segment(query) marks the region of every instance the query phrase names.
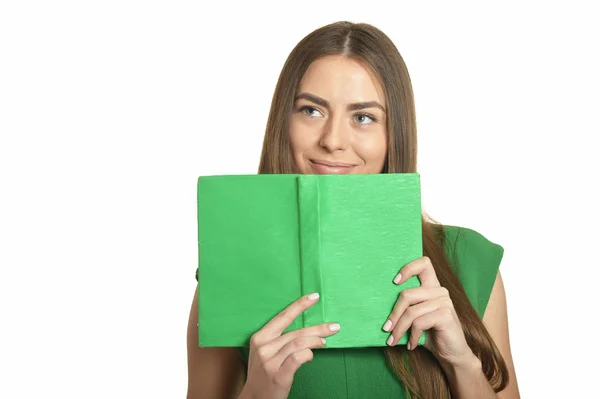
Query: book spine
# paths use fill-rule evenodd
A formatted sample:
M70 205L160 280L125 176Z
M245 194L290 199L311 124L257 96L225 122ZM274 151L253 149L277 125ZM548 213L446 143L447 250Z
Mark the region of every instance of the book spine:
M297 182L299 225L299 243L301 283L301 296L319 292L321 299L314 305L303 313L303 327L313 326L324 322L324 305L326 300L321 275L321 236L320 213L320 193L318 175L303 175L297 177Z

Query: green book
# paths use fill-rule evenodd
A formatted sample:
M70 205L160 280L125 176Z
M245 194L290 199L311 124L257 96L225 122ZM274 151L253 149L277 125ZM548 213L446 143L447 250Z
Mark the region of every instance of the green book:
M248 346L250 337L283 309L301 296L316 292L320 294L319 301L295 320L285 332L323 323L340 323L341 331L327 339L327 348L385 346L389 333L381 329L402 290L421 285L416 275L399 286L394 284L393 279L403 266L422 256L422 239L420 177L417 173L393 174L321 175L274 174L207 176L199 177L197 185L199 264L198 270L199 332L199 345L203 347ZM408 332L398 343L407 344ZM424 333L419 340L424 343Z

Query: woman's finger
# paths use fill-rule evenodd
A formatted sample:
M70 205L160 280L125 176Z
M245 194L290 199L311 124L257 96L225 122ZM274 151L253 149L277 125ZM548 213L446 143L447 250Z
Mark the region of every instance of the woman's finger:
M411 262L404 266L394 279L394 284L400 284L413 276L417 275L420 281L422 286L431 287L440 286L439 282L432 264L430 260L426 255Z
M302 328L294 331L289 332L279 337L272 341L269 345L273 345L279 350L283 346L289 342L297 338L306 336L323 337L327 337L336 334L340 331L340 325L337 323L327 323L309 327Z
M282 347L292 341L302 337L327 337L336 334L340 329L340 325L336 323L329 323L327 324L322 324L315 326L307 327L289 332L275 339L258 349L260 357L265 360L270 358L280 351Z
M302 336L294 339L285 344L269 362L271 366L276 368L280 368L286 359L291 355L296 352L300 352L306 349L313 349L325 347L326 339L316 336Z
M251 337L251 346L260 346L265 343L269 342L275 338L280 336L292 323L297 317L312 306L319 300L319 293L314 293L300 298L294 302L273 318Z
M401 292L387 321L385 322L383 327L384 331L391 331L395 326L398 320L410 305L414 305L429 300L441 297L448 297L450 292L444 287L417 287L415 288L407 289Z
M305 349L300 351L291 353L284 361L279 370L276 377L278 381L282 381L287 384L291 385L295 373L299 368L303 364L312 360L314 355L311 349Z
M448 305L449 298L445 297L441 297L430 300L411 306L402 314L388 339L387 344L391 346L395 346L399 340L410 327L411 329L411 334L416 334L414 325L413 324L414 320L422 316L436 311L442 307L447 307ZM422 331L418 335L419 338Z
M444 306L433 312L427 313L415 319L412 324L411 331L408 344L410 345L410 349L414 349L418 343L419 338L421 333L426 330L443 327L448 325L454 321L453 309Z

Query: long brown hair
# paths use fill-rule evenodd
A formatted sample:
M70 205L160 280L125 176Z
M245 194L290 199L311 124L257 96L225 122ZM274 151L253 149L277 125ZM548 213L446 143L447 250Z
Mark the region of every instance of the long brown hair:
M387 112L388 152L382 173L416 172L417 158L417 136L415 108L411 81L404 61L394 44L383 32L369 24L342 21L324 26L314 31L301 40L289 55L283 67L274 93L264 139L259 169L259 173L293 173L293 163L288 135L288 124L299 82L310 64L318 58L328 55L339 55L353 59L374 71L385 94ZM497 393L508 385L508 372L504 360L476 311L469 300L444 251L444 228L424 212L422 217L423 227L423 253L431 259L440 284L448 289L469 345L476 356L481 360L483 372ZM406 387L409 396L425 398L451 398L447 379L437 359L426 349L420 346L408 352L404 345L385 349L391 365Z

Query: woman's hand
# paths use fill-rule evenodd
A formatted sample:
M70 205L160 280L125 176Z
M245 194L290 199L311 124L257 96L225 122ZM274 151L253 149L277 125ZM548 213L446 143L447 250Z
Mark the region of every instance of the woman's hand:
M430 259L424 256L406 265L394 280L395 284L400 284L412 276L417 275L422 283L420 287L408 289L401 292L388 321L384 325L383 330L392 332L386 344L394 346L406 331L411 328L407 349L410 350L415 348L423 331L428 330L424 346L433 353L443 366L459 366L472 360L474 355L467 343L460 323L447 289L441 287Z
M330 336L338 332L340 328L338 324L324 324L305 328L282 334L292 323L296 318L318 301L318 294L311 294L297 300L272 319L260 330L253 335L250 341L250 347L247 379L239 398L283 399L287 398L293 381L294 375L301 365L313 359L313 354L311 349L324 347L325 343L324 337Z

